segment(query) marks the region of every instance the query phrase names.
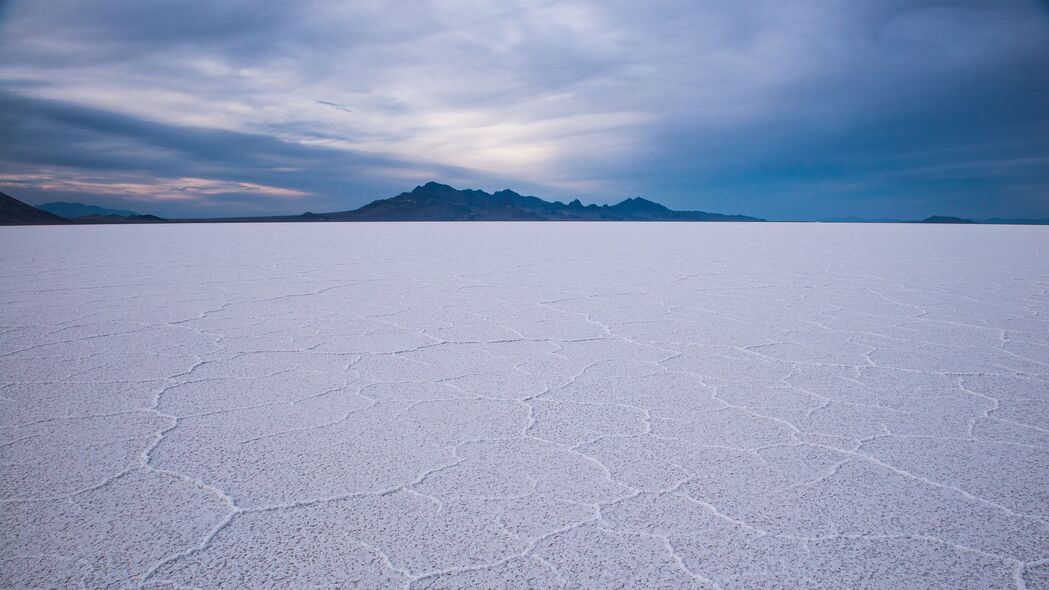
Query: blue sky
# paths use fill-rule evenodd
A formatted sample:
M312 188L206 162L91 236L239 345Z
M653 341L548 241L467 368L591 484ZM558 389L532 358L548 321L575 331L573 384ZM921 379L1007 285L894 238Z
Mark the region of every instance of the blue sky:
M0 190L33 203L74 200L170 216L291 213L350 209L433 180L466 188L511 189L552 199L607 203L638 195L675 207L796 220L841 216L915 218L938 214L972 217L1049 217L1049 9L1044 2L1014 0L682 1L515 2L511 0L376 1L118 0L0 0Z

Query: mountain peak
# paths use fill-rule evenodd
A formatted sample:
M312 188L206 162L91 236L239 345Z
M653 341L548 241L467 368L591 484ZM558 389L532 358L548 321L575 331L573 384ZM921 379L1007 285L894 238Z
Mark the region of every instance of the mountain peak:
M670 211L668 208L658 203L639 197L629 198L609 208L620 211L639 212L663 212Z
M413 189L412 193L420 192L449 191L453 191L457 190L448 185L433 181L429 181L423 185L418 186Z

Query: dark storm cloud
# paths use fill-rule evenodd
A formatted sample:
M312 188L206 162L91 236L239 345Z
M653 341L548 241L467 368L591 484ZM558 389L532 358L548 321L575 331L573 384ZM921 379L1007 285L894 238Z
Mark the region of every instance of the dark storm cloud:
M60 192L112 199L147 198L144 187L155 181L166 213L205 208L225 212L348 208L432 178L482 188L513 187L551 197L608 201L641 194L670 205L787 218L834 216L915 217L936 213L975 216L1049 217L1049 12L1036 1L912 0L780 2L678 1L489 2L484 0L421 2L247 1L17 0L0 3L0 113L0 179L38 201Z
M65 102L0 95L0 108L5 114L3 120L4 129L14 140L7 150L11 161L43 165L79 165L89 161L89 166L157 173L169 173L188 162L198 166L238 170L242 169L263 170L290 166L343 164L349 166L388 165L397 161L373 155L359 154L312 145L282 141L271 136L209 128L198 128L160 123L105 110ZM66 142L68 147L76 147L63 154L49 147L59 142ZM114 150L106 150L107 145L116 146Z

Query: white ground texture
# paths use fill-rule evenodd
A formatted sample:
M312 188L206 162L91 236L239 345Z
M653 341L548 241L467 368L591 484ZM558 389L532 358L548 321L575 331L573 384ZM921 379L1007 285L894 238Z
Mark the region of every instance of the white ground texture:
M451 223L443 224L287 224L0 228L0 588L1049 588L1049 228L929 225Z

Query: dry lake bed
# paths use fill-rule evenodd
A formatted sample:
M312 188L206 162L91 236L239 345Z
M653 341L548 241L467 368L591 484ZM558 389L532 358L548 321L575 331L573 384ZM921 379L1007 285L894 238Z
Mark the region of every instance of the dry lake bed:
M41 588L1049 588L1049 227L822 224L439 223L329 224L0 227L0 587Z

